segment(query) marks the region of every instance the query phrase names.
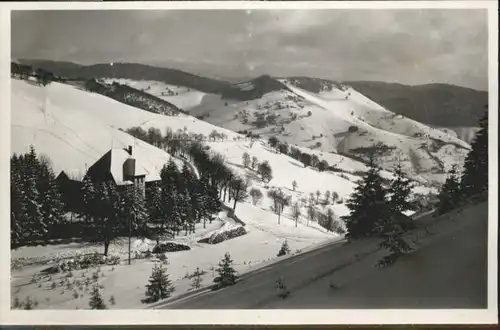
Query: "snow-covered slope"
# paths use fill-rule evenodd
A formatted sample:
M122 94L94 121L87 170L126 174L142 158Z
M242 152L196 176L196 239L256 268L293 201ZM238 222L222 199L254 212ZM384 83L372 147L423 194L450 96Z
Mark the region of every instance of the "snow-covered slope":
M184 110L188 110L199 105L203 97L208 94L182 86L170 85L159 81L147 80L138 80L140 81L129 79L105 78L103 82L110 84L114 82L132 87L139 90L146 92L173 104L179 108Z
M369 152L376 151L378 161L386 170L390 170L400 161L410 175L415 177L419 176L425 180L442 182L446 171L454 164L461 164L469 149L470 145L453 134L431 127L389 111L348 86L339 85L329 90L313 93L297 87L288 79L278 79L283 85L282 89L274 89L266 93L262 97L243 101L215 95L205 95L200 105L191 109L192 115L203 115L206 121L235 131L250 130L264 136L277 136L281 141L327 153L337 153L366 159ZM250 84L237 84L233 88L240 88L243 94L256 86Z
M450 135L455 136L460 139L470 144L473 140L476 134L480 129L479 127L435 127L438 129Z
M341 173L321 172L310 167L304 168L303 164L292 158L282 154L278 154L274 151L260 142L253 143L242 141L228 141L220 143L216 142L208 143L212 150L224 155L226 159L226 163L232 167L234 171L244 177L247 176L251 178L251 185L262 190L264 197L260 205L254 206L251 205L243 206L238 205L236 211L237 216L239 212L246 218L255 213L252 209L258 211L257 218L262 218L260 208L270 211L271 204L271 200L267 198L267 192L273 188L280 188L285 193L292 196L292 201L298 201L302 198L308 198L310 193L315 193L320 190L322 197L325 191L334 191L338 193L340 198L345 200L352 193L355 186L354 181L359 178L353 176L351 180L341 177ZM273 179L268 183L263 183L258 176L253 170L243 168L242 163L242 158L245 151L252 157L256 156L259 162L268 161L272 168L273 172ZM344 204L335 204L329 203L329 205L339 216L347 214L348 210ZM290 209L286 207L284 215L287 219L281 221L286 223L288 220L293 226L294 224L291 218ZM292 183L295 179L297 183L296 191L293 191ZM277 220L277 215L271 215L275 223ZM250 204L251 198L249 198L247 204ZM303 222L307 222L304 216ZM305 215L305 208L302 213Z
M231 139L240 135L233 132L213 125L190 116L166 116L145 111L124 104L98 94L87 92L66 84L52 83L44 87L29 84L19 80L12 80L13 110L13 116L19 118L19 122L13 121L13 125L27 125L23 121L24 115L16 109L24 112L26 103L31 105L31 110L41 115L55 111L57 116L63 116L70 124L63 123L73 128L78 125L80 116L85 121L89 123L88 128L91 133L94 128L90 123L95 121L97 126L102 125L108 130L112 127L111 132L119 131L114 135L126 136L132 141L127 143L133 143L134 139L128 135L117 130L139 126L145 129L152 127L159 128L163 134L168 127L175 131L187 128L189 132L195 132L207 136L215 129L220 133L224 133ZM89 137L96 141L100 141L100 146L110 149L113 139L97 135ZM26 123L31 120L32 115L27 115ZM85 130L86 126L75 128ZM83 136L81 141L88 141ZM118 140L112 143L120 144ZM139 141L135 143L144 144ZM46 129L50 131L51 127Z
M52 161L56 174L63 170L71 175L80 176L84 174L87 168L112 148L124 148L130 145L135 145L134 154L143 161L148 172L158 172L165 163L170 159L170 155L160 149L138 140L103 121L98 119L95 115L105 115L111 104L115 103L117 108L126 106L99 95L87 93L66 85L53 83L45 87L30 84L24 81L12 79L11 97L11 153L20 153L28 151L29 145L34 145L38 153L48 155Z

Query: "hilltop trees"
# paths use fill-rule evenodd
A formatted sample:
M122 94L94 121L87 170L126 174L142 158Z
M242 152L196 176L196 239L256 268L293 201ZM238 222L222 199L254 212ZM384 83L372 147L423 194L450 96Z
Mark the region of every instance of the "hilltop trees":
M251 160L250 155L246 152L244 153L243 153L242 157L242 161L244 168L248 168L251 162Z
M254 206L255 205L263 198L263 195L261 191L257 188L253 187L249 192L249 194L252 198L252 202Z
M322 160L317 163L317 167L320 172L322 172L328 169L329 165L327 161L326 160Z
M258 158L255 156L253 156L251 162L251 167L253 171L257 166L258 164Z
M232 180L231 185L231 195L234 201L233 210L234 211L236 207L237 202L243 201L244 200L248 197L248 193L247 191L248 187L246 183L243 179L239 178L236 178Z
M297 227L298 221L301 215L301 210L300 206L298 202L294 202L292 206L292 215L293 219L295 222L295 227Z
M305 153L301 153L300 156L299 160L303 163L304 167L310 166L312 163L312 156L309 154Z
M293 191L295 191L298 185L296 181L294 180L293 179L292 184Z
M276 149L277 150L278 150L279 142L279 140L274 136L273 136L269 138L268 142L271 147Z
M271 198L273 202L272 207L273 212L275 212L278 216L278 224L280 224L280 218L285 206L289 206L290 205L291 197L283 193L281 189L273 189L268 191L268 197Z
M261 177L262 180L268 182L272 180L272 169L268 161L265 161L258 165L258 172Z

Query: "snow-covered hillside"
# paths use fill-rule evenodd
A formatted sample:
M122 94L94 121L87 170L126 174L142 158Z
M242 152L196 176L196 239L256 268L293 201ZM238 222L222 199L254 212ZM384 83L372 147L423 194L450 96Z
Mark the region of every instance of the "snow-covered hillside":
M110 133L105 137L95 134L89 137L90 141L99 141L99 147L103 149L110 148L113 143L116 148L127 143L142 145L145 144L118 130L139 126L145 129L152 127L159 128L163 134L168 127L174 131L188 129L193 132L207 136L215 129L220 133L225 133L230 140L239 135L233 132L210 124L190 116L166 116L145 111L124 104L98 94L87 92L66 84L52 83L44 87L29 84L24 81L12 80L13 110L13 126L22 128L31 121L34 114L38 114L35 118L55 112L55 121L64 119L63 124L74 130L82 130L87 129L89 132L79 138L80 143L87 142L87 135L97 130L101 125L107 130L117 136L125 136L128 142L112 139ZM28 109L32 110L31 114L22 114ZM45 131L52 131L52 127L46 127ZM154 147L147 145L154 150L162 151ZM52 150L51 146L47 146L46 150ZM20 141L19 146L24 145ZM63 135L59 136L64 140ZM84 125L80 123L89 123Z
M81 91L63 84L53 83L45 87L31 84L25 81L13 79L11 94L11 153L19 153L28 152L30 144L34 145L38 153L48 155L52 161L56 174L63 170L73 176L80 177L85 173L86 169L112 148L125 148L129 145L135 145L134 153L145 162L146 170L151 173L158 172L166 162L170 159L170 155L160 149L141 141L113 127L95 115L106 117L106 112L112 108L126 108L125 105L102 96Z
M198 267L207 272L204 276L206 282L211 283L215 274L213 270L226 252L230 252L240 273L263 266L275 258L280 247L286 239L293 253L316 245L341 238L338 234L326 231L316 220L308 222L306 201L313 194L316 199L314 203L317 214L325 214L328 209L332 209L337 219L348 212L345 202L353 191L362 172L368 168L363 163L339 154L324 153L326 161L338 168L338 172L321 172L311 167L306 167L298 161L269 147L263 140L251 140L236 133L190 116L164 116L135 108L101 95L84 91L76 87L54 82L44 87L12 78L12 152L18 153L27 151L30 144L34 145L37 151L50 157L56 171L64 170L75 176L81 176L86 169L111 148L124 148L130 145L135 145L134 153L144 161L149 172L159 172L161 168L171 157L166 152L139 140L120 130L138 126L147 129L154 126L163 132L169 128L207 136L214 130L225 134L228 138L204 143L213 151L221 154L231 169L249 182L250 187L259 189L263 195L262 200L254 205L251 196L237 204L235 215L245 223L246 234L214 245L199 243L200 238L207 237L219 231L240 226L223 211L216 220L205 228L199 223L195 234L188 236L180 236L175 239L191 246L191 250L169 254L169 272L179 294L189 287L190 280L185 277L187 272L191 273ZM143 286L154 264L148 260L137 260L130 266L121 265L115 270L109 267L107 276L103 283L106 287L106 294L117 297L116 308L137 308L144 293ZM72 299L67 295L38 288L35 283L25 286L34 271L42 266L20 270L13 282L13 287L23 286L23 294L45 300L41 306L45 308L86 308L86 301ZM278 222L278 217L272 210L272 201L266 194L276 187L291 197L291 204L298 202L301 213L297 222L293 219L291 207L286 207ZM255 169L243 168L242 159L245 152L260 162L269 161L274 176L270 182L263 182ZM37 257L41 253L58 255L55 251L83 252L83 248L67 245L41 251L38 247L23 248L19 255ZM112 244L111 251L125 258L126 244L118 240ZM436 191L420 185L413 192L423 194ZM337 200L324 200L326 191L338 194ZM301 147L306 152L322 154L319 150L311 150ZM329 111L316 105L309 105L318 111ZM382 176L391 178L391 172L383 171ZM99 250L102 246L94 246L92 250ZM279 95L280 91L265 96ZM297 184L296 188L291 184L294 180Z
M173 104L179 108L184 110L188 110L199 105L203 97L208 94L182 86L169 85L159 81L143 80L138 81L129 79L105 78L103 81L108 84L115 82L146 92Z
M460 139L470 144L473 140L476 134L480 129L479 127L435 127L438 129L450 135L455 136Z
M425 180L442 182L446 171L454 164L462 164L470 145L453 134L431 127L389 111L348 86L339 85L329 90L313 93L297 87L286 79L279 79L284 88L265 93L262 97L246 101L224 98L218 95L204 95L200 105L191 109L190 114L204 117L207 122L235 131L248 130L266 136L276 136L282 141L326 153L337 153L366 159L368 152L376 151L379 163L387 170L391 170L399 161L412 176L424 178ZM237 84L233 88L240 88L242 92L255 87L251 84Z

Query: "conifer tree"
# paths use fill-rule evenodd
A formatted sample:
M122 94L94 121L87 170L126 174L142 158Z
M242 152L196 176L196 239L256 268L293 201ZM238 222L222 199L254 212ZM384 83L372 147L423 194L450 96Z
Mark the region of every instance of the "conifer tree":
M62 196L56 181L55 182L55 178L50 178L48 190L44 196L42 197L43 199L41 206L41 211L45 224L45 225L50 235L51 228L55 225L64 222L64 205L62 201ZM47 234L46 239L50 238Z
M95 216L94 204L96 196L96 191L93 183L90 176L86 175L83 179L81 187L81 192L83 208L81 215L85 217L85 220L88 225L90 219Z
M198 183L197 188L199 195L199 201L198 199L199 207L199 215L200 219L203 219L203 227L206 228L206 221L211 215L212 211L210 191L209 182L207 175L202 175Z
M165 217L163 211L161 196L161 188L156 185L150 186L147 191L147 201L146 205L149 216L150 222L155 225L156 231L156 238L158 244L160 239L160 238L164 233L166 225Z
M175 290L175 289L170 279L166 269L164 268L162 264L156 264L152 271L152 275L150 277L149 282L146 286L147 289L145 293L146 297L143 301L145 303L150 303L158 301L158 300L168 298Z
M93 288L91 292L90 297L89 306L93 309L101 309L99 310L107 309L107 307L104 302L104 301L100 292L99 286L96 284Z
M291 251L287 242L287 240L285 240L282 244L282 245L277 255L279 257L290 253Z
M145 233L147 226L148 216L148 212L145 201L142 195L139 187L133 186L129 190L122 200L123 204L124 204L122 210L126 212L121 216L125 219L131 218L132 224L132 228L137 232Z
M398 164L395 169L394 172L395 177L392 181L388 189L389 199L389 203L391 207L392 211L402 213L406 211L415 210L415 206L411 203L410 198L412 191L413 185L410 179L406 175L403 171L401 164Z
M251 163L251 159L250 155L246 152L244 152L242 156L242 161L244 168L248 168L249 167Z
M26 197L24 192L24 188L20 182L17 174L13 173L11 176L11 223L10 231L11 235L11 245L17 245L23 243L24 239L23 235L24 233L24 227L27 223L26 214Z
M104 243L104 255L107 256L110 243L114 238L120 226L124 227L125 223L120 221L123 205L120 196L116 190L114 182L104 182L97 185L96 190L95 202L96 214L99 220L99 223L96 229Z
M480 130L477 132L471 145L471 149L465 160L463 173L461 179L461 187L464 197L468 197L482 192L488 189L488 110L480 120Z
M369 236L375 233L375 229L376 223L383 220L388 215L388 208L386 204L386 191L383 185L383 181L379 173L379 168L375 165L373 155L370 159L369 169L359 183L351 197L345 204L350 209L350 214L342 218L345 222L347 230L346 238L359 238Z
M233 262L231 258L229 253L226 253L223 259L219 262L219 266L217 270L219 276L215 277L214 280L215 285L213 287L215 290L235 284L237 279L236 272L232 265Z
M180 175L179 169L178 168L173 159L171 157L166 166L164 166L160 172L160 176L162 181L162 186L165 186L171 184L176 185L174 186L179 187Z
M181 186L178 188L184 188L190 190L194 189L193 188L193 182L195 181L195 177L194 175L187 164L187 162L186 161L183 165L180 175Z
M201 276L202 274L202 272L197 268L193 275L193 279L191 284L191 288L194 289L199 289L201 286L202 280L203 280Z
M177 197L177 206L179 214L180 220L182 221L181 225L184 227L185 231L185 235L187 235L190 227L191 222L190 205L190 198L189 193L186 189L180 193Z
M460 184L457 173L457 166L453 165L449 172L446 180L439 193L438 198L437 209L439 214L443 214L459 206L462 197L460 189Z
M36 186L36 178L33 173L33 175L26 176L25 181L26 203L27 222L26 227L28 231L31 238L40 238L44 237L47 233L47 228L45 223L43 220L43 216L41 210L41 206L39 202L40 199L38 190Z
M287 288L287 287L282 276L280 276L276 282L276 287L278 292L278 296L283 299L284 299L289 296L290 292Z
M167 186L163 186L161 190L161 198L162 212L166 218L166 224L168 229L173 233L179 233L182 223L180 218L180 214L178 206L178 195L177 188L173 185L169 185Z
M190 195L190 206L192 215L192 219L193 231L194 233L194 224L201 222L201 219L205 217L206 211L203 204L204 200L204 195L203 188L201 185L200 181L195 179L191 184Z

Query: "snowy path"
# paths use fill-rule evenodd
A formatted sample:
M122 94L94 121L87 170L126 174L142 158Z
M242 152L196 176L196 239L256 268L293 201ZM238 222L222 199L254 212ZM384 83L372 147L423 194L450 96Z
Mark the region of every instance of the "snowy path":
M416 251L408 255L391 267L384 269L375 268L374 264L387 253L379 249L375 240L360 241L345 245L334 244L294 257L286 259L250 275L238 284L216 292L212 292L160 307L172 309L204 309L223 308L230 309L253 308L484 308L486 303L487 245L487 208L483 203L468 208L461 214L454 214L435 223L431 229L433 235L425 236L419 230L421 237ZM292 292L291 296L283 301L276 296L275 282L280 275L284 278L286 285ZM339 289L329 289L330 283L335 284Z

